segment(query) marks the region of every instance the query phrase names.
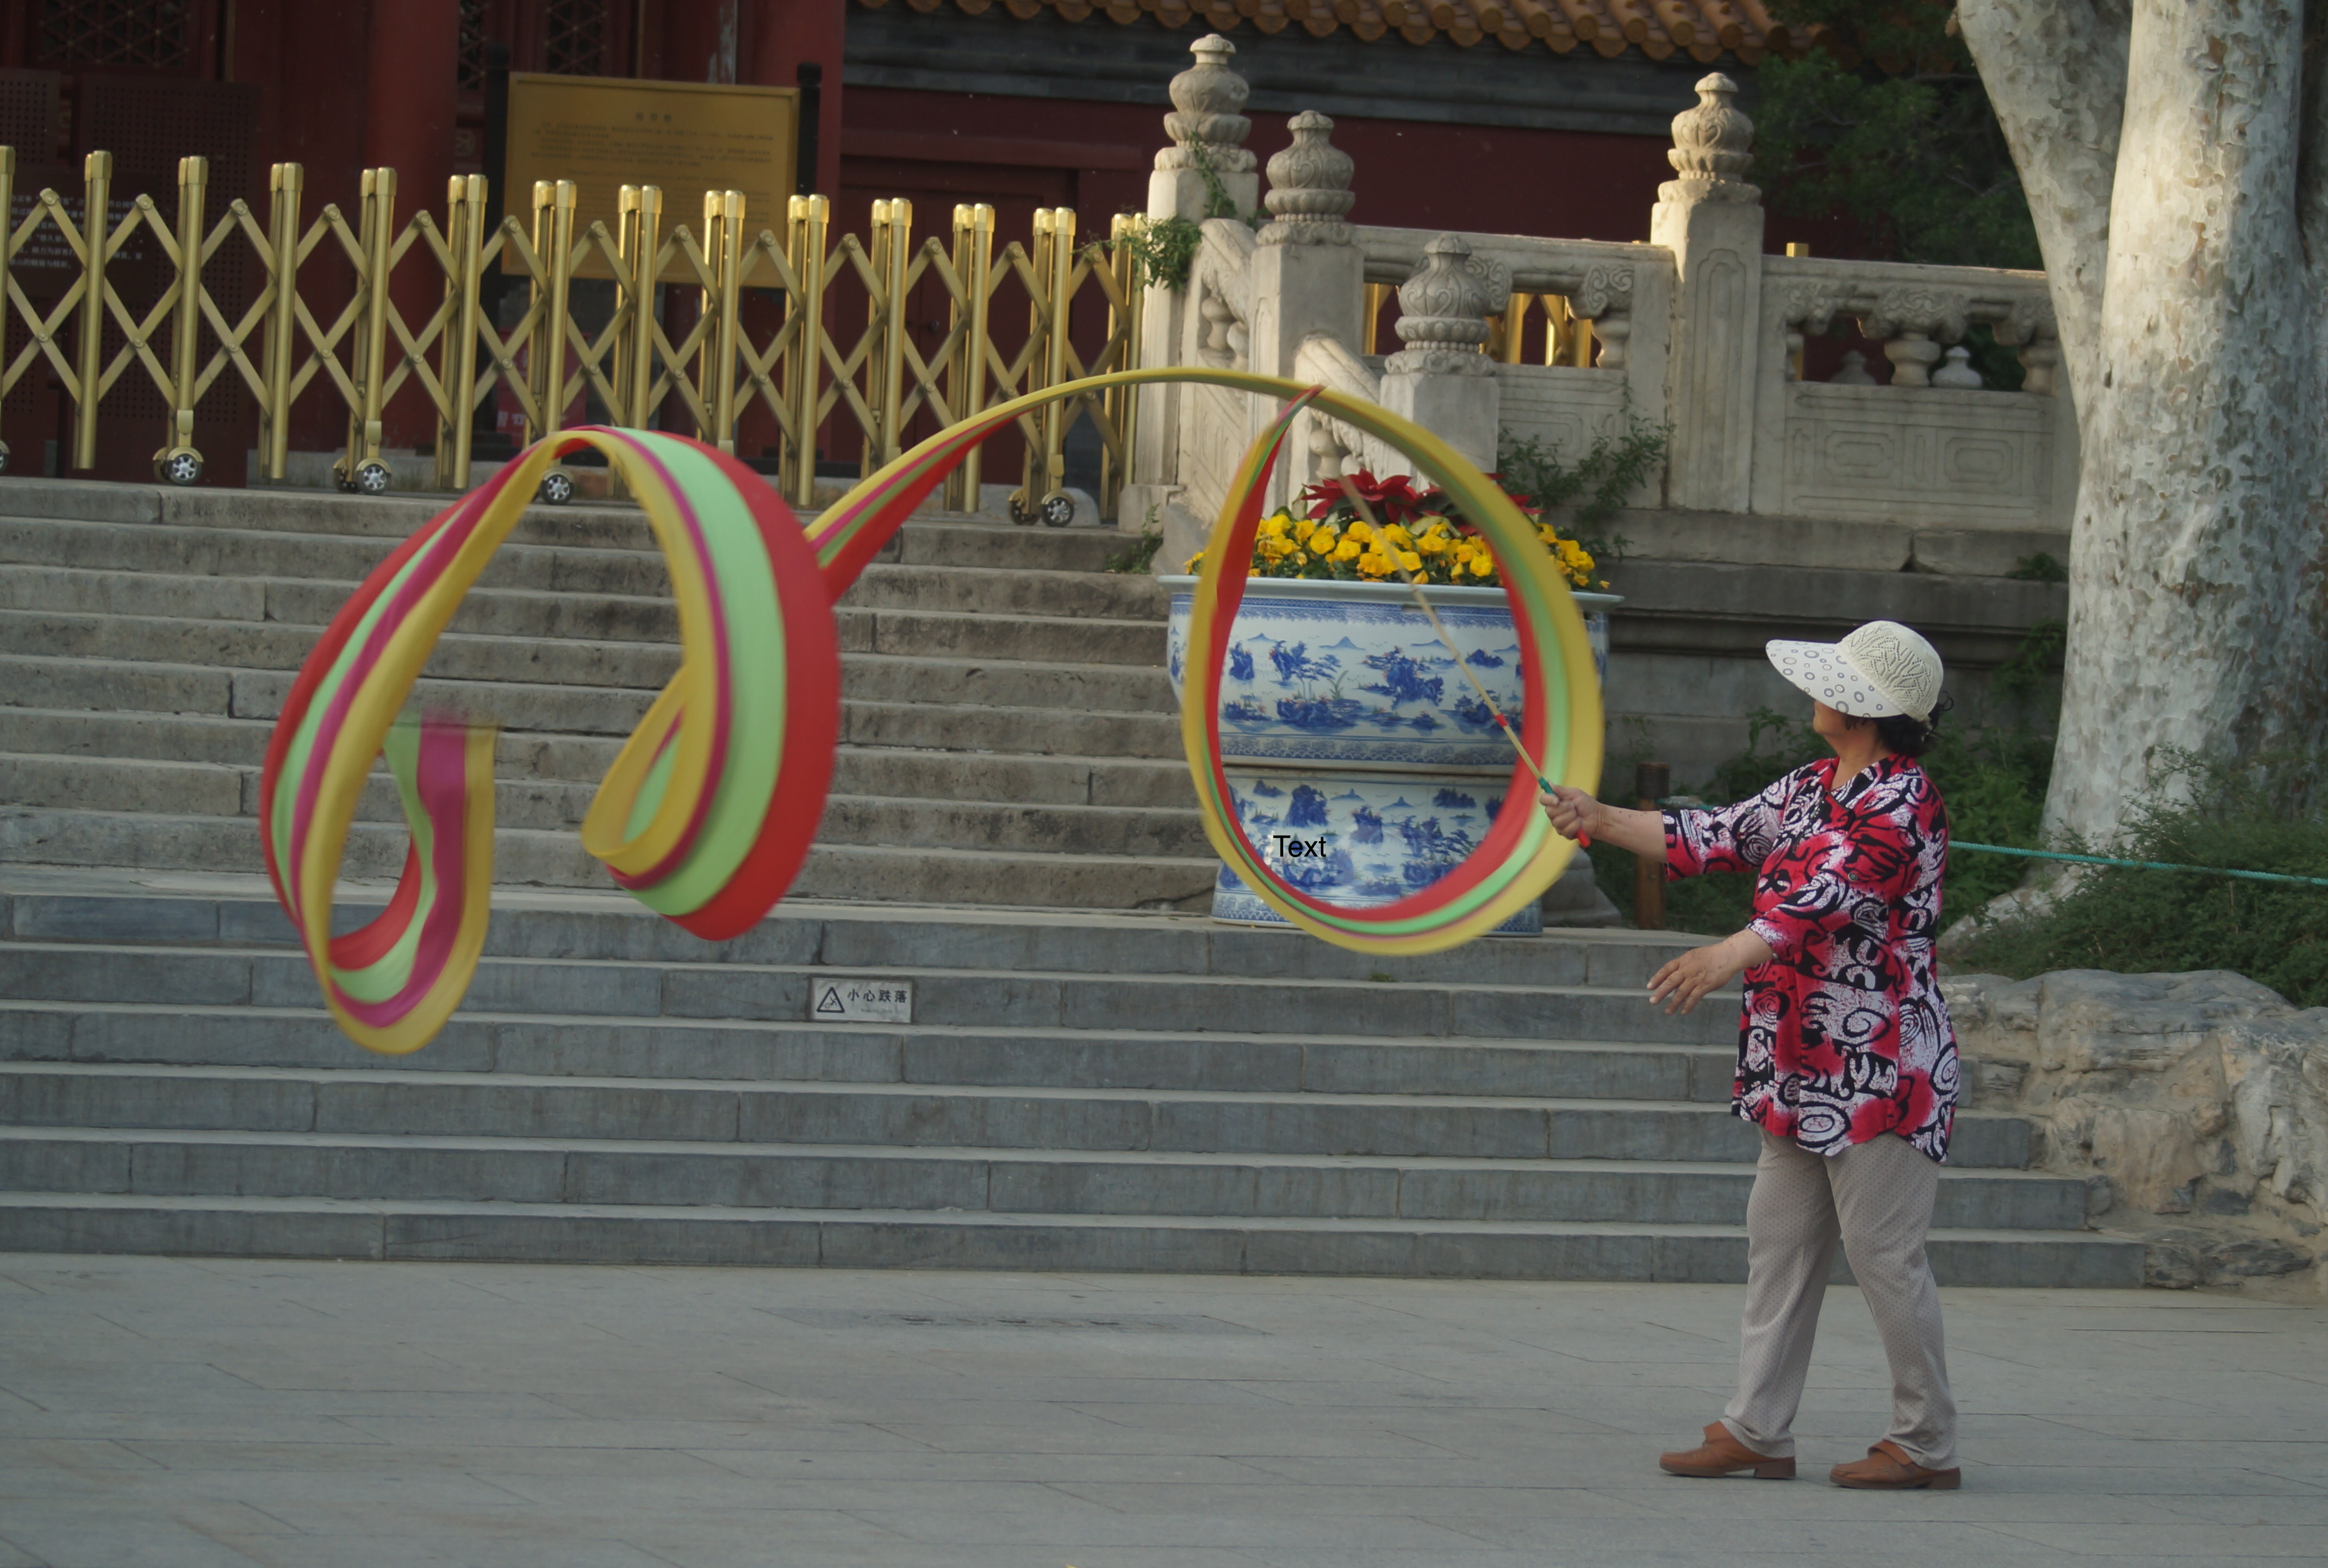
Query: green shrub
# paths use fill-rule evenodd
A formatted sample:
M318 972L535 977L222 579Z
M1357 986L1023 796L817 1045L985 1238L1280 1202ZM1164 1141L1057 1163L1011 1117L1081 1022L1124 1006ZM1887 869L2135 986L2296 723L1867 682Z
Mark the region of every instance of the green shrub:
M2328 888L2261 882L2189 873L2089 867L2051 910L2040 918L1994 927L1976 938L1954 966L2025 977L2053 968L2099 968L2129 973L2229 968L2272 988L2300 1006L2328 1005ZM2242 768L2177 753L2164 758L2117 842L2103 852L2125 858L2328 877L2328 813L2298 807L2286 781L2317 776L2318 763L2273 757Z

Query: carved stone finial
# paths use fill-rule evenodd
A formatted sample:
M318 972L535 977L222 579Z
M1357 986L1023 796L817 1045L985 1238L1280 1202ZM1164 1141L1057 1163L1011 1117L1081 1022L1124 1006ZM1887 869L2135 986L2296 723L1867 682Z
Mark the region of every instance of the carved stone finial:
M1496 365L1480 351L1489 335L1485 317L1507 303L1508 283L1497 289L1491 265L1475 258L1468 244L1456 234L1441 234L1426 247L1422 261L1398 291L1403 313L1394 328L1405 347L1385 361L1386 371L1441 375L1492 376Z
M1671 202L1760 202L1760 190L1740 178L1751 163L1753 126L1750 118L1733 106L1739 86L1726 75L1715 71L1697 82L1698 105L1676 117L1672 123L1674 144L1666 156L1680 178L1659 186L1660 200Z
M1159 152L1154 162L1158 171L1198 168L1200 154L1218 174L1250 172L1255 165L1255 156L1242 145L1251 132L1251 121L1240 113L1249 95L1249 84L1225 63L1235 51L1234 45L1216 33L1199 39L1188 46L1197 63L1173 78L1168 90L1177 111L1165 117L1164 126L1174 145Z
M1350 243L1352 230L1343 219L1356 200L1348 188L1355 169L1352 158L1329 142L1334 121L1317 111L1303 111L1288 122L1293 142L1269 159L1266 171L1271 185L1263 202L1274 219L1261 230L1257 240L1263 245Z

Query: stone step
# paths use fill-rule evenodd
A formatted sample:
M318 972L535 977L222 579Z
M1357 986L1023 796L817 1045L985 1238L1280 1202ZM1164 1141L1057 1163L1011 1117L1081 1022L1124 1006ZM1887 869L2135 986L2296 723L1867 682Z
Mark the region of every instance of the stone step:
M1194 809L1196 797L1186 766L1178 760L1022 755L843 745L837 751L832 786L835 794L1023 803L1031 806L1075 805ZM255 770L261 765L273 728L269 722L221 716L0 708L0 748L21 754L139 762L218 764ZM611 737L558 736L504 729L497 747L497 770L502 779L536 778L596 782L615 760L621 741ZM0 797L32 805L31 798L0 792Z
M0 517L0 563L21 567L63 567L86 572L149 574L195 581L305 579L352 584L363 579L394 546L390 539L189 527L154 527ZM1037 567L889 564L876 560L866 566L844 600L858 607L1163 621L1169 596L1153 576ZM531 590L557 593L668 598L668 575L658 554L569 546L503 545L477 581L480 588Z
M943 1025L841 1025L800 1022L563 1017L465 1010L423 1050L397 1061L401 1072L515 1073L540 1078L776 1080L1046 1087L1648 1100L1728 1106L1735 1052L1730 1047L1462 1039L1397 1041L1358 1035L1047 1029ZM0 1001L0 1060L335 1071L375 1066L320 1008L250 1008L155 1003ZM172 1125L174 1113L155 1110L155 1125Z
M819 843L812 850L790 893L801 898L1075 910L1194 909L1207 905L1219 867L1216 859ZM0 864L250 873L263 866L256 824L249 818L0 806ZM604 888L607 876L572 831L501 827L495 830L493 879L502 885L581 889ZM398 874L408 850L400 824L357 822L341 870L350 879L380 881Z
M0 1073L7 1125L254 1129L489 1138L504 1137L1251 1154L1754 1162L1760 1135L1724 1104L1487 1097L770 1080L651 1079L350 1069L314 1073L213 1068L18 1063ZM2026 1167L2029 1127L2020 1117L1959 1116L1948 1152L1953 1168Z
M597 1205L540 1205L0 1193L0 1250L254 1256L1012 1270L1340 1274L1424 1277L1738 1283L1744 1279L1745 1245L1741 1227L1531 1223L972 1214L900 1210L834 1211ZM1936 1274L1948 1285L2132 1289L2141 1283L2142 1244L2089 1234L1938 1230L1928 1243Z
M1755 1169L1749 1163L1584 1160L1501 1161L929 1149L906 1146L750 1147L682 1141L383 1135L277 1128L218 1131L44 1123L35 1116L0 1128L0 1190L174 1197L223 1196L807 1209L941 1209L1048 1215L1126 1215L1742 1225ZM1942 1177L1931 1223L1942 1227L2082 1232L2087 1219L2085 1182L2032 1173L1957 1171Z
M1282 927L1240 927L1181 914L860 907L790 897L749 931L723 944L706 943L610 888L589 892L501 892L483 949L491 957L697 964L814 965L868 972L953 970L1170 975L1454 985L1579 986L1637 991L1661 964L1702 938L1663 932L1560 930L1532 938L1485 938L1449 951L1403 957L1350 951ZM0 938L48 943L294 948L297 939L263 877L223 875L183 879L165 892L117 874L109 891L90 874L15 870L0 878L6 911ZM336 906L341 931L374 919L390 890L349 886Z
M1666 1015L1634 987L1347 980L959 967L882 973L868 964L868 975L915 981L914 1022L981 1027L1111 1029L1131 1018L1149 1030L1236 1030L1295 1034L1317 1031L1405 1038L1557 1039L1728 1045L1737 1034L1736 994L1711 996L1692 1014ZM480 964L466 1004L481 1011L617 1016L808 1021L812 985L834 974L836 964L664 963L486 957ZM0 999L312 1008L320 999L303 955L284 948L164 947L19 940L0 945Z
M828 798L818 836L824 844L1199 858L1211 853L1196 810L1075 806L1026 806L972 800L935 800L835 795ZM210 764L113 760L96 767L89 759L0 752L0 797L20 807L256 818L260 798L260 770ZM533 779L496 781L493 820L501 827L545 831L579 829L597 785ZM359 802L359 821L401 823L402 809L391 779L378 769Z
M74 480L0 478L0 517L325 535L399 541L448 504L450 498L400 496L358 498L315 490L186 491ZM1097 571L1128 543L1127 537L1106 527L1024 527L989 517L953 514L931 508L910 518L884 553L910 564ZM650 552L656 548L642 511L627 502L530 507L511 536L511 543ZM797 514L803 521L817 515L811 509Z

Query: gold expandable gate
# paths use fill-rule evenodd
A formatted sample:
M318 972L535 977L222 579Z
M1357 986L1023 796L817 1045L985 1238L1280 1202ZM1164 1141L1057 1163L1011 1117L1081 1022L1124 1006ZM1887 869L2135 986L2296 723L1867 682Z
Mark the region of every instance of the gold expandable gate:
M739 422L756 406L777 429L778 484L797 504L813 504L817 432L845 417L862 437L864 471L898 454L918 414L946 425L1023 394L1091 374L1138 367L1140 304L1132 248L1120 242L1139 218L1117 216L1109 242L1078 245L1073 210L1038 209L1028 241L995 249L995 210L985 203L954 207L951 247L932 236L915 246L910 201L876 201L868 241L832 232L827 197L790 198L782 229L751 228L741 191L705 191L700 232L665 224L662 191L623 186L615 232L598 221L576 233L574 184L541 182L530 191L530 220L491 221L483 176L452 178L443 223L423 210L399 223L396 171L365 170L354 224L332 204L302 226L303 166L275 164L265 221L237 198L213 225L206 218L207 160L181 159L175 225L143 193L110 227L112 154L89 154L80 220L48 189L0 248L0 293L31 338L8 353L10 311L0 308L0 397L44 359L74 409L69 466L95 464L99 403L135 361L150 376L170 410L155 473L183 485L201 477L193 411L230 369L258 403L259 472L276 481L286 475L291 408L309 391L346 410L346 445L333 470L343 487L376 494L390 485L381 446L384 409L413 386L436 413L436 485L465 488L478 412L501 392L521 411L529 441L558 431L577 402L596 401L616 425L683 429L733 453ZM1089 420L1102 444L1101 509L1112 515L1132 448L1133 399L1113 392L1019 418L1028 453L1011 505L1019 520L1066 521L1063 447L1075 421ZM136 314L108 269L139 241L157 247L165 283L155 303ZM17 274L28 251L55 253L52 227L79 272L42 315ZM252 302L231 322L204 279L220 275L220 250L239 241L261 274ZM1008 356L991 331L999 293L1014 281L1028 301L1026 339ZM934 278L947 309L944 334L926 357L915 343L913 301ZM861 332L836 330L833 282L851 275L869 304ZM353 268L329 279L330 320L301 281L322 247ZM975 454L947 482L948 505L974 509L981 473ZM523 294L524 308L504 331L493 318L493 280ZM1079 354L1069 327L1077 299L1094 296L1086 331L1098 351ZM16 153L0 146L0 211L12 210ZM611 281L592 290L591 327L577 319L577 278ZM408 322L394 294L437 300L426 318ZM565 500L572 482L553 472L545 495ZM109 359L104 351L108 320L120 339Z

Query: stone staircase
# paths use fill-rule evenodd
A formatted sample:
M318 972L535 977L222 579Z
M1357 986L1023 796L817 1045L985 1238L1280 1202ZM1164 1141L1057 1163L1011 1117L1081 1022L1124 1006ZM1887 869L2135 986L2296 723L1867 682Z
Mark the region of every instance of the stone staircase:
M1202 905L1216 874L1180 754L1176 709L1162 667L1164 597L1154 579L1098 570L1120 536L940 518L910 522L839 607L846 695L842 746L819 844L794 891L804 897L1118 910ZM270 727L302 658L358 581L440 502L260 491L183 491L73 481L0 479L0 861L199 871L254 869L257 779ZM576 832L597 779L677 662L676 629L661 561L633 508L534 509L460 612L425 673L421 696L501 723L495 876L502 883L604 887ZM404 851L393 791L383 773L366 801L345 868L351 876L392 876Z
M505 893L470 1003L436 1041L408 1059L368 1058L333 1031L282 916L254 878L114 877L24 869L8 873L0 968L0 1248L399 1258L1408 1274L1718 1282L1741 1278L1752 1132L1726 1113L1734 1013L1719 1003L1675 1021L1646 1006L1639 985L1678 941L1639 932L1576 932L1481 943L1422 959L1372 960L1287 932L1225 928L1192 916L785 905L746 938L714 948L604 893ZM2028 1171L2025 1121L1967 1115L1940 1194L1935 1265L1953 1283L2138 1284L2141 1247L2086 1231L2086 1185ZM910 1025L812 1022L813 987L843 976L913 984Z
M1225 929L1199 916L1214 875L1178 746L1156 583L1098 572L1109 535L917 518L843 603L845 742L821 840L793 895L745 938L707 946L607 890L575 835L592 785L676 659L661 567L634 512L606 506L532 513L437 653L428 695L502 723L496 917L469 1002L439 1039L408 1059L369 1057L336 1032L259 870L252 808L268 731L297 663L360 574L430 512L426 502L0 480L0 1248L340 1256L1201 1270L1689 1280L1738 1279L1753 1137L1725 1113L1735 1003L1670 1020L1644 1004L1641 981L1685 938L1610 930L1485 940L1422 959L1364 958L1289 931ZM1958 1283L2136 1284L2140 1247L2087 1231L2084 1185L2030 1172L2025 1122L1968 1115L1943 1189L1936 1261ZM344 919L377 908L403 845L383 779L352 846ZM912 983L908 1025L814 1021L812 985L859 977Z

